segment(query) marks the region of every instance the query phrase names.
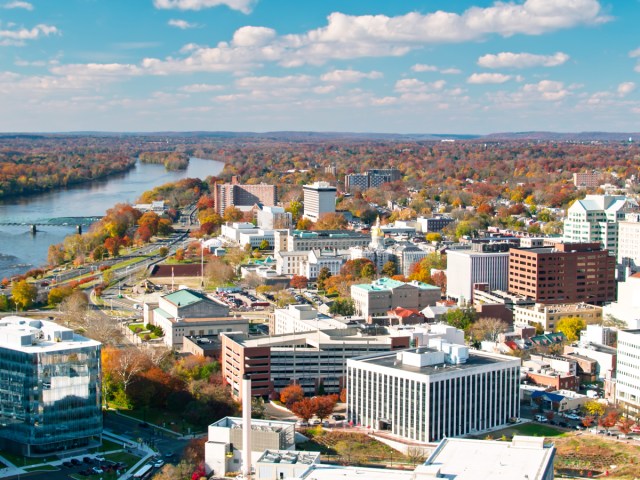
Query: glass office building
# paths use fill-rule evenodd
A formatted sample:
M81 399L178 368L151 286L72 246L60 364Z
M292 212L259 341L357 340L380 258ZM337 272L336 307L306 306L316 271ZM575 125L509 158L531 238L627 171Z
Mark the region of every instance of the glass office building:
M87 447L100 446L102 432L100 343L75 334L72 330L50 322L12 316L0 320L0 449L28 456L42 456Z

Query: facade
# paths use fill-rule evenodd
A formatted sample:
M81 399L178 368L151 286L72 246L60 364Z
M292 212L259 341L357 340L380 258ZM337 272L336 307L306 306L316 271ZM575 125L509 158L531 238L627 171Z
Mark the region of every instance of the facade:
M433 217L428 218L422 217L418 217L417 222L419 226L421 232L425 233L440 232L447 226L456 221L453 218L445 216L438 215Z
M293 252L315 250L348 250L349 248L358 246L365 247L370 243L371 237L362 233L345 230L322 230L312 231L290 230L276 230L274 233L274 252L284 251Z
M369 284L359 284L351 286L351 296L354 302L356 314L366 318L373 317L386 316L388 311L396 307L400 307L417 310L421 310L428 306L433 305L440 300L441 294L440 288L420 282L414 281L407 283L387 278L381 278Z
M307 394L315 395L321 385L326 393L340 393L345 384L346 368L345 359L373 352L386 352L409 347L409 336L389 336L385 330L379 327L358 326L354 327L262 337L249 336L245 334L228 333L222 335L222 355L221 359L222 375L229 384L234 398L241 399L242 395L241 388L242 376L248 373L251 377L252 396L266 397L274 391L279 391L294 382L301 385Z
M97 447L101 444L102 426L101 381L101 343L79 336L69 329L48 321L35 320L11 315L0 320L0 449L17 454L30 457L53 455L60 452L82 448Z
M522 366L522 371L527 380L532 384L550 387L555 390L577 390L579 385L578 368L577 362L569 358L549 355L532 355L530 359L524 362Z
M602 323L602 308L584 303L579 303L575 304L561 304L551 305L537 304L531 307L526 307L518 306L514 307L514 323L525 323L532 325L539 323L545 331L555 331L559 320L566 317L576 317L584 319L586 323Z
M625 220L625 214L637 211L638 205L636 201L621 195L588 195L582 200L578 200L567 210L567 217L564 223L564 238L567 243L591 243L598 242L603 249L608 250L616 257L618 245L618 222Z
M616 398L626 415L628 415L640 421L640 366L638 359L640 356L640 330L621 330L618 332L617 355L616 392Z
M255 227L252 223L244 222L234 222L232 223L227 223L221 226L221 232L220 237L227 241L235 243L244 248L248 245L252 249L259 248L264 240L269 244L269 248L274 246L274 231Z
M603 310L605 318L613 317L626 323L626 328L631 329L640 329L640 295L637 294L640 292L640 273L636 273L626 278L626 281L618 283L617 300L605 306Z
M215 209L218 214L223 215L226 208L230 206L239 207L250 207L256 204L271 205L276 205L277 201L277 190L276 186L267 184L251 185L242 185L238 183L237 177L233 177L231 184L214 184Z
M144 316L145 322L161 327L164 333L163 341L169 348L182 349L184 337L200 337L218 335L224 332L240 331L248 332L248 320L229 316L229 309L227 305L212 299L201 293L188 289L183 289L161 297L157 306L149 304L144 304Z
M276 335L307 332L314 332L318 330L330 330L347 328L346 324L327 316L318 313L311 305L304 305L290 305L286 308L280 309L275 309L272 323L269 330L272 335Z
M286 212L283 207L277 206L262 206L257 213L257 224L259 228L267 230L290 228L292 221L292 216L290 212Z
M326 182L316 182L313 184L303 186L304 202L304 218L307 218L314 222L318 221L322 214L331 213L335 213L335 205L337 188Z
M509 252L499 252L482 251L479 245L475 250L447 250L447 297L456 299L460 302L471 302L474 284L487 283L490 290L506 290L508 283Z
M602 180L602 173L593 171L595 172L581 172L573 173L573 182L576 187L581 188L596 188L601 184Z
M388 251L392 256L395 261L398 274L401 274L405 276L409 276L411 272L411 267L416 263L420 262L423 258L427 257L429 253L408 242L403 242L392 246Z
M491 430L506 425L511 418L519 417L520 407L519 394L520 372L520 359L477 351L470 351L468 347L437 340L429 343L430 347L421 347L401 352L376 354L347 360L347 417L355 424L374 430L384 430L411 441L428 442Z
M365 190L371 188L377 188L383 184L399 180L402 178L400 171L396 169L373 169L361 174L349 174L345 176L345 191L360 190Z
M595 370L593 373L598 379L604 381L612 379L616 370L617 354L616 348L604 345L580 342L578 345L565 345L564 350L564 355L572 359L577 355L595 361ZM591 367L588 372L591 373Z
M312 281L317 278L321 269L326 267L333 276L339 274L342 267L345 262L345 257L332 250L327 250L323 251L317 250L311 250L307 251L296 251L292 252L282 251L275 252L276 268L276 272L280 275L298 275L303 276Z
M509 256L509 278L508 287L510 293L523 295L543 304L562 304L583 302L598 305L614 300L616 287L615 276L615 257L612 256L597 243L559 243L551 247L524 249L511 249Z
M636 272L640 271L640 214L634 213L625 215L625 220L618 223L618 252L617 261L623 268L627 268L631 272Z

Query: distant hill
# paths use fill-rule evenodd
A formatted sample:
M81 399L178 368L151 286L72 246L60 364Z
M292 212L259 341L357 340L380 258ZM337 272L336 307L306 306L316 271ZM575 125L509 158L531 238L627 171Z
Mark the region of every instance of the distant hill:
M627 141L631 138L634 142L640 139L640 133L602 132L572 132L566 133L535 131L529 132L514 132L494 133L480 137L483 139L494 141L499 140L505 140L514 141L518 140L549 141L567 141L586 142L590 141L611 142L620 142Z

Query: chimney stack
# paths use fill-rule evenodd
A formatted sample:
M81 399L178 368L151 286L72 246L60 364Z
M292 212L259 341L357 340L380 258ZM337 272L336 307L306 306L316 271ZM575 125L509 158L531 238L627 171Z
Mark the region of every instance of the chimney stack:
M250 478L251 472L251 456L252 452L251 445L251 381L250 375L244 374L242 381L242 404L243 426L243 439L242 462L242 472L245 478Z

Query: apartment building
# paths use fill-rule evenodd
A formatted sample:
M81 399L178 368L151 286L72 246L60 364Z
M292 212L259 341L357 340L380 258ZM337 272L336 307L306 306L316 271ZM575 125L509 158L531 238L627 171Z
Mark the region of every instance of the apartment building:
M216 213L224 215L225 209L230 206L239 207L251 207L257 204L270 205L268 206L276 205L277 201L277 186L265 184L251 185L243 185L238 183L238 179L234 176L231 183L226 184L214 183L214 196Z
M573 173L573 182L576 187L581 188L595 188L599 186L602 182L602 173L594 171L592 172L579 172Z
M402 178L400 170L395 169L371 169L364 173L354 174L349 174L345 176L345 191L360 190L365 190L371 188L376 188L385 183L396 181Z
M581 303L574 304L558 304L552 305L538 304L528 307L514 306L514 323L526 323L530 325L540 324L545 331L555 331L559 320L568 317L575 317L582 318L587 323L601 323L603 318L602 311L602 307Z
M321 215L328 213L335 213L336 187L332 186L327 182L316 182L312 184L303 186L304 204L304 218L307 218L314 222L318 221Z
M640 329L640 295L637 294L640 292L640 272L628 276L624 282L618 282L617 287L617 300L605 306L603 310L605 317L610 316L625 322L627 329Z
M638 210L638 205L635 200L622 195L587 195L584 199L575 201L573 205L567 210L567 217L564 222L564 240L569 243L589 243L598 242L602 248L607 249L613 256L617 256L618 242L618 222L625 220L625 214L634 212Z
M534 299L537 303L548 304L588 303L594 305L599 305L614 300L616 287L615 278L615 259L608 251L601 248L599 243L558 243L551 247L544 247L527 249L515 248L510 250L508 270L508 288L510 293L522 295Z
M71 330L51 322L15 316L9 316L0 320L0 449L15 454L30 457L48 456L79 448L97 447L101 446L102 424L101 371L101 343L76 334Z
M381 278L369 284L357 284L351 286L351 296L354 302L356 314L367 318L385 316L389 310L398 307L417 310L421 310L428 306L437 304L441 297L441 288L415 281L406 283L388 278Z
M509 254L507 251L495 251L482 244L475 244L472 250L447 250L447 297L455 299L461 302L473 302L472 292L475 284L484 283L488 284L489 290L506 290L508 282Z
M409 336L390 336L382 327L360 325L355 327L278 335L266 337L249 336L245 334L228 333L222 334L222 354L221 359L222 375L229 384L234 398L241 399L241 385L242 377L245 373L251 375L252 385L252 395L266 397L274 391L279 391L294 382L302 386L306 393L310 395L316 394L321 386L326 393L339 393L345 385L346 369L346 359L374 352L386 352L409 347Z
M428 346L397 352L374 354L347 360L347 418L354 423L375 431L386 431L411 441L432 442L448 437L460 436L502 427L515 417L519 417L520 360L512 357L472 350L463 345L450 344L441 340L433 340Z
M623 411L628 415L640 421L640 330L621 330L618 332L617 355L616 392L616 399L621 405Z
M417 223L421 232L426 233L436 232L440 232L446 227L450 224L456 222L453 218L441 215L437 215L432 217L418 217Z

